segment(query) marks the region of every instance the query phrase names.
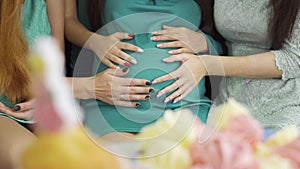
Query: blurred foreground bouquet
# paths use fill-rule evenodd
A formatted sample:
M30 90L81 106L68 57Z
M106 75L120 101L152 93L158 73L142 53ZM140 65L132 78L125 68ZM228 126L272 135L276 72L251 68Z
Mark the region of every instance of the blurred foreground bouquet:
M263 129L257 121L251 117L248 111L234 100L229 100L227 103L219 106L211 113L206 125L201 122L188 110L166 111L163 117L153 124L145 127L138 136L140 143L140 162L152 169L164 169L168 168L177 169L300 169L300 138L295 127L291 127L280 130L267 140L263 140Z
M63 77L63 56L60 52L58 47L53 39L44 38L38 40L29 59L28 64L32 74L32 78L33 88L36 100L36 111L34 117L36 121L35 126L37 137L22 153L19 161L20 169L58 169L62 168L67 169L120 169L119 161L111 154L103 150L92 141L88 136L80 124L82 115L80 110L73 98L70 87Z

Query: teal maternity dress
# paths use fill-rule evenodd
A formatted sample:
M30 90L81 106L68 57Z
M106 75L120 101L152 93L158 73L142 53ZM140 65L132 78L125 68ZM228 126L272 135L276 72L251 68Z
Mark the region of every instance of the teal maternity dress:
M161 60L171 55L167 52L171 49L160 49L155 46L159 43L150 40L152 31L161 29L163 24L171 26L184 27L197 31L200 24L201 14L198 4L192 0L158 0L154 1L144 0L107 0L105 6L105 26L100 29L97 33L104 35L109 35L118 32L126 32L135 34L135 38L131 40L124 41L139 46L144 50L143 54L125 51L137 60L138 64L130 66L129 72L125 77L130 77L146 79L150 81L158 77L174 71L180 66L180 62L170 63L165 63ZM113 132L139 132L145 126L154 122L163 115L166 109L189 108L205 123L210 106L210 100L205 95L205 80L203 79L191 93L181 101L175 104L171 102L165 104L164 100L169 93L159 98L155 97L158 91L171 84L175 80L164 82L159 84L151 85L155 90L155 93L151 94L152 99L148 101L139 101L142 105L137 108L130 108L110 105L98 100L82 100L81 102L86 114L85 123L88 128L98 135L102 135ZM101 62L96 55L94 58L94 74L108 69ZM213 40L209 35L205 35L209 44L215 45L216 51L221 51L220 45ZM89 55L89 51L83 48L79 57L85 58L85 55ZM76 65L74 71L76 77Z

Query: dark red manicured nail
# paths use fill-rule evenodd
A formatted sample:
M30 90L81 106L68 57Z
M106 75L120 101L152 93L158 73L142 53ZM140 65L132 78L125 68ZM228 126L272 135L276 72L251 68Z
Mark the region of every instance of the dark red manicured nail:
M127 35L131 38L135 38L135 36L136 35L132 34Z
M145 97L146 100L150 100L151 98L152 97L148 95Z
M140 107L142 105L140 103L136 103L136 107Z
M150 93L154 93L156 91L154 89L150 89L149 92Z
M128 67L132 66L131 65L129 62L125 62L124 65Z

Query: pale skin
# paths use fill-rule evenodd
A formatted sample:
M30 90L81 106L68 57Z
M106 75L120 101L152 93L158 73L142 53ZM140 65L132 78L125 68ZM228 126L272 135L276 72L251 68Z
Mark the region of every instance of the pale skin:
M201 52L202 53L206 53L208 50L206 39L202 33L199 33L189 29L185 27L175 27L164 25L162 25L162 30L158 30L151 33L154 35L151 39L151 40L156 41L163 41L168 40L172 42L170 42L158 44L157 48L172 48L174 47L179 49L170 50L169 53L170 54L174 55L184 53L197 53Z
M35 137L33 133L32 133L28 130L12 119L4 116L0 116L0 125L1 123L0 132L0 150L1 148L0 155L0 168L10 169L14 169L15 168L14 163L15 158L17 157L21 150L23 150L31 141L35 139Z
M46 0L47 6L47 12L49 21L51 28L52 35L57 41L62 52L64 52L64 12L64 1L62 0Z
M179 78L173 83L160 91L157 96L159 97L166 93L172 91L176 91L166 98L165 102L173 101L175 103L181 100L188 95L191 90L197 85L204 76L212 75L221 76L229 76L249 78L279 78L282 76L282 72L277 68L275 61L275 56L272 52L268 52L245 56L214 56L204 55L198 56L194 54L190 54L192 50L189 52L173 55L163 60L165 62L174 62L178 61L183 63L177 70L166 75L153 80L153 84L162 82L170 80L175 78ZM155 33L165 40L174 40L174 37L178 34L182 34L181 30L177 29L173 29L173 30L170 34L170 30L165 36L163 32ZM175 45L175 43L171 44L161 44L164 45L168 45L168 47L175 48L180 47L184 44L190 44L187 42L180 42L181 46Z
M130 101L133 100L149 100L149 94L155 90L150 87L150 81L142 79L127 78L123 78L129 71L129 69L122 69L116 68L118 69L108 69L92 77L80 78L68 78L69 82L73 85L73 91L74 97L82 99L86 99L93 98L103 101L109 104L127 107L136 107L140 106L140 103L136 101Z

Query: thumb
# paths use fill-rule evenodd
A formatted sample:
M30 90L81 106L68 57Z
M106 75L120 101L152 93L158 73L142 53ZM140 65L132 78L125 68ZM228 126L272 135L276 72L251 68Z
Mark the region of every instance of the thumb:
M127 39L131 39L135 36L132 34L120 32L115 32L117 33L112 34L112 36L120 40Z
M108 69L106 70L108 74L109 73L111 75L121 77L126 75L127 73L128 75L129 69L126 67L122 69L118 67L115 69Z

